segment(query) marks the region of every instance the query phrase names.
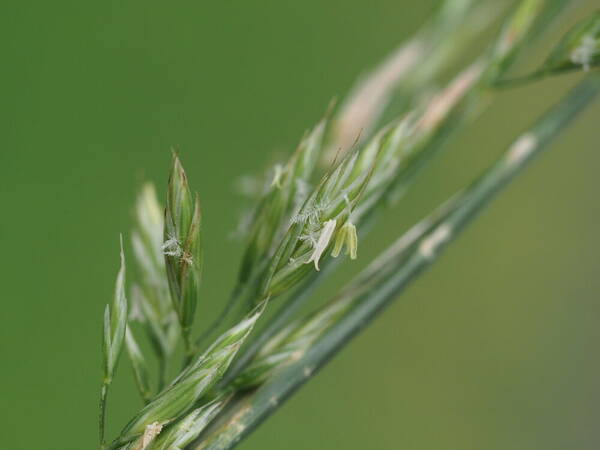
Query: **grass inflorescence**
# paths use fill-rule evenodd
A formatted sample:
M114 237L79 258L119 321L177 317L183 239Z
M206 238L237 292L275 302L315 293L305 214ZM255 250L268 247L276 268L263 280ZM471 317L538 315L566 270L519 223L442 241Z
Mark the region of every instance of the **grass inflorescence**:
M164 208L150 182L142 186L135 207L135 224L130 236L136 273L127 290L123 246L113 302L105 310L100 415L100 444L102 448L140 450L161 449L228 449L236 445L318 370L429 265L490 200L565 128L600 90L600 78L594 71L600 64L600 17L598 11L574 26L565 36L556 38L556 45L543 64L529 75L513 77L509 72L516 58L565 7L565 2L554 0L523 0L512 5L497 36L479 56L457 73L445 87L435 89L435 80L457 60L462 46L475 38L501 13L496 2L446 1L418 34L358 83L349 96L306 133L287 161L275 166L252 212L246 234L246 246L229 300L218 318L202 331L194 328L195 311L202 307L202 217L199 198L192 190L179 156L174 153ZM342 257L356 260L373 224L387 208L393 207L456 131L467 126L489 104L496 87L528 82L574 70L584 72L584 80L524 132L489 169L398 238L332 298L306 314L297 313L318 285L334 271ZM110 442L105 441L107 397L123 346L131 362L134 378L144 405ZM172 381L168 376L182 345L184 365ZM263 318L265 310L274 308L276 312ZM384 123L391 110L397 115Z

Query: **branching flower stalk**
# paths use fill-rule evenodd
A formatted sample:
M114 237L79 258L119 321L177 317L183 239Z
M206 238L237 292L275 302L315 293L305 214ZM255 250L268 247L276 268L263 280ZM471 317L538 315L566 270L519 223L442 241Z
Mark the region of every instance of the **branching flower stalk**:
M297 315L298 307L313 296L314 288L335 269L342 254L348 259L358 258L359 239L364 239L371 224L401 196L456 131L466 126L492 97L492 87L502 85L516 56L566 5L560 0L524 0L514 5L497 38L480 57L461 71L442 89L432 89L432 84L457 56L460 45L472 39L500 11L489 2L475 8L473 0L447 1L423 30L357 86L338 110L332 110L305 137L287 162L276 166L250 221L247 245L229 303L215 322L195 338L193 329L202 272L201 215L198 196L193 194L179 157L174 154L164 212L150 183L143 186L136 205L134 227L131 239L136 269L130 291L131 309L127 305L123 249L113 302L105 311L103 350L104 363L100 407L100 445L106 449L104 435L107 393L124 343L143 405L107 448L112 450L229 449L239 442L336 353L429 265L488 202L575 117L600 89L598 75L593 73L511 146L499 160L472 185L457 194L408 231L331 299L307 315ZM579 69L588 73L598 66L598 12L571 29L536 73L546 76ZM168 383L168 374L180 337L184 347L184 368ZM247 347L242 350L267 307L280 305ZM140 336L150 344L160 370L154 378ZM382 128L381 123L387 109L403 113ZM328 161L324 169L317 162ZM403 106L395 108L398 97Z

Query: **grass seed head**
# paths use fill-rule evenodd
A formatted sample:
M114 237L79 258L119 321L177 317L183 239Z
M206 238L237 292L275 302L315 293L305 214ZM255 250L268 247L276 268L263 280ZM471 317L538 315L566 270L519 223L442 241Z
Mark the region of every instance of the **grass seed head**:
M173 155L173 165L168 185L167 202L165 212L164 241L162 247L172 302L185 335L188 335L193 321L197 303L202 270L201 220L200 203L197 195L192 195L186 176L178 156Z
M104 374L105 380L112 380L114 373L122 349L126 329L128 305L125 290L125 260L122 239L121 237L120 264L120 268L117 275L113 300L112 305L106 305L104 320L104 337L103 344L104 366Z

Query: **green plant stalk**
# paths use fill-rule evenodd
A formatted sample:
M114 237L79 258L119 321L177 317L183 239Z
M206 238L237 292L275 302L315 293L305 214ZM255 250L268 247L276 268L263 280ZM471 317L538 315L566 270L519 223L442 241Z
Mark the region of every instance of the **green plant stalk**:
M105 449L105 431L106 415L106 411L108 396L108 390L111 384L110 380L102 380L101 386L99 406L99 440L101 449Z
M412 252L396 270L389 271L389 277L356 302L356 306L331 328L329 332L303 355L255 392L242 399L234 411L227 427L218 429L191 447L194 450L223 450L230 449L251 432L292 394L329 361L343 346L378 314L411 282L436 259L439 254L477 214L484 207L489 204L499 190L524 169L531 159L545 149L548 145L594 97L600 89L600 78L589 77L578 85L572 92L516 141L498 161L461 196L457 206L430 232L419 239Z

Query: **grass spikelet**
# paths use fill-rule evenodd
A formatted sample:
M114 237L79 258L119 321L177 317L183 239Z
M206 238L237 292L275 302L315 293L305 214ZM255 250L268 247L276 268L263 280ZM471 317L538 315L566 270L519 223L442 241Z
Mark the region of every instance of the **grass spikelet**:
M296 215L292 218L290 227L280 244L278 249L271 261L269 269L262 286L261 296L275 296L289 290L307 276L311 269L308 265L314 262L316 269L322 256L329 247L333 236L350 217L370 179L375 161L371 161L370 168L360 159L357 152L352 152L344 157L321 181Z
M132 288L131 293L132 306L135 314L130 315L130 321L140 321L144 326L145 331L159 363L158 390L163 387L170 358L175 350L180 334L179 321L171 300L169 286L166 274L164 254L162 248L164 240L164 209L158 201L154 187L151 183L145 183L138 194L135 210L135 226L132 232L131 242L134 254L137 271L137 281Z
M104 434L106 415L106 406L108 390L112 383L116 368L122 349L127 323L127 318L128 306L125 291L125 259L124 255L122 238L121 236L120 267L117 276L112 305L107 304L105 309L103 335L103 378L101 387L100 402L99 432L100 444L104 446Z
M193 196L188 184L187 177L178 156L174 154L172 170L169 180L165 213L164 242L162 246L172 301L179 320L188 358L192 357L194 350L190 335L198 299L202 268L201 217L199 200L197 195Z
M238 283L245 284L259 271L261 262L273 255L277 241L285 230L287 224L298 208L298 205L304 203L316 162L322 149L322 140L327 120L323 120L310 132L304 137L299 146L288 162L276 177L269 190L260 203L248 240L248 246L242 260Z

